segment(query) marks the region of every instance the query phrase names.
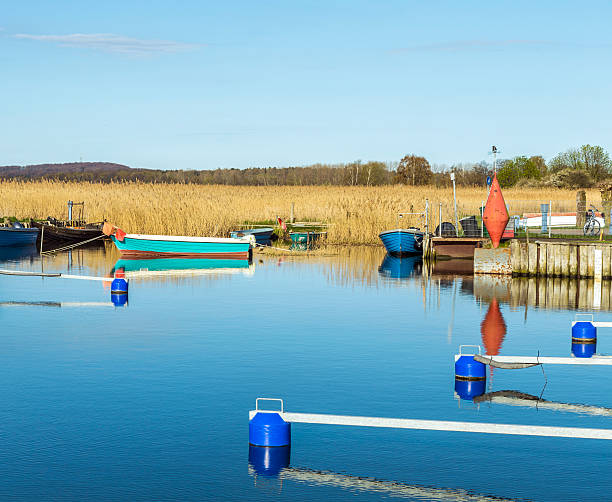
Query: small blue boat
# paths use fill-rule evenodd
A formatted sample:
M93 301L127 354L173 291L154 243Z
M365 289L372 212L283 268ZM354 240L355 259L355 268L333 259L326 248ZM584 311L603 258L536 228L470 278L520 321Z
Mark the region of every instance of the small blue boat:
M390 254L386 254L384 259L378 270L381 275L390 279L404 279L421 273L422 268L422 257L417 255L402 257L394 256Z
M423 232L416 228L411 228L407 229L396 229L382 232L379 236L389 254L400 256L422 254L422 247L424 232Z
M0 247L21 246L35 246L39 230L38 228L25 228L19 223L14 223L12 227L0 227Z
M231 238L242 238L246 236L253 235L255 238L257 244L268 245L271 243L271 239L274 232L274 228L270 227L264 227L262 228L247 229L241 230L233 231L229 234Z

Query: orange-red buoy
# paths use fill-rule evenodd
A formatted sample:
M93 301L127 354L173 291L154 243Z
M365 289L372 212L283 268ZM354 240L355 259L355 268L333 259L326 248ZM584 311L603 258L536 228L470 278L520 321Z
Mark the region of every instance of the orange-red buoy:
M483 214L483 221L491 238L492 244L494 248L498 247L505 228L509 220L509 217L499 183L495 174Z
M485 317L481 324L481 333L483 344L485 348L486 354L490 356L499 354L506 332L506 325L499 307L498 300L494 297L489 306L489 308Z

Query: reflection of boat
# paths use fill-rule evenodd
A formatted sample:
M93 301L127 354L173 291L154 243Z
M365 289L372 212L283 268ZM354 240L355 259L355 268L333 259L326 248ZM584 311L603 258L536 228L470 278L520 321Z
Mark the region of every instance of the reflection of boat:
M138 259L126 259L122 258L116 262L111 272L113 276L116 270L124 269L126 278L145 277L150 277L170 275L204 275L218 273L244 273L249 274L253 272L249 260L223 259L197 258L160 258Z
M233 231L230 234L231 238L241 238L246 236L253 235L255 238L257 244L269 244L271 241L272 235L275 230L271 227L260 228L248 229Z
M20 260L26 258L30 258L38 255L38 251L35 245L27 245L29 246L0 247L0 262L9 261L15 261Z
M382 232L379 236L385 247L388 253L400 256L407 255L414 255L422 253L422 245L424 233L418 229L414 228L407 229L396 229Z
M14 223L12 227L0 227L0 247L25 246L31 246L35 245L39 230L36 228L26 228L18 223Z
M422 267L422 258L419 256L412 256L402 257L394 256L390 254L386 254L384 259L378 270L380 274L386 277L396 279L408 278L416 274L420 274Z
M254 236L247 236L240 238L224 238L157 235L127 234L120 229L105 222L104 229L104 234L111 236L112 240L122 255L141 257L164 257L171 258L184 257L248 259L252 251L251 246L255 240Z

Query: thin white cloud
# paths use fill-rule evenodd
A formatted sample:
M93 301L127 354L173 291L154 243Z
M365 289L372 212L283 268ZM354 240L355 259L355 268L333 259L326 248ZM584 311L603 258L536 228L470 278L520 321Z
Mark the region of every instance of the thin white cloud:
M65 47L71 47L84 48L128 55L142 56L147 55L175 53L192 50L201 46L197 44L189 44L180 42L164 40L149 40L139 39L113 34L78 34L57 35L14 34L14 38L53 43Z
M417 52L440 51L479 50L484 49L512 47L548 47L556 45L555 42L540 40L464 40L433 44L418 45L395 49L396 52Z

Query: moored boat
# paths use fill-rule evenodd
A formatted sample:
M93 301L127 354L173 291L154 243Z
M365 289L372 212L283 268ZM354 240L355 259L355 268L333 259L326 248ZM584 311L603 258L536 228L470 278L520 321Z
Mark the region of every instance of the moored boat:
M86 224L82 222L62 222L51 218L44 222L39 222L31 220L32 227L39 228L44 244L65 245L79 243L103 236L102 229L102 224Z
M13 226L9 227L0 227L0 246L4 247L19 246L35 246L39 230L36 228L26 228L19 223L13 223Z
M425 233L416 228L411 228L407 229L396 229L382 232L379 236L389 254L399 256L421 254L424 234Z
M274 228L270 227L264 227L262 228L245 229L241 230L233 231L230 234L231 238L241 238L246 236L253 235L255 238L257 244L268 244L271 242L272 236L274 232Z
M248 259L252 251L252 246L255 240L254 236L235 238L192 237L184 236L129 234L105 222L103 232L110 236L115 245L122 255L142 257L185 257L218 258Z

